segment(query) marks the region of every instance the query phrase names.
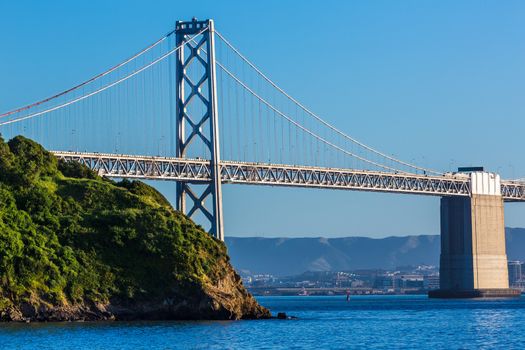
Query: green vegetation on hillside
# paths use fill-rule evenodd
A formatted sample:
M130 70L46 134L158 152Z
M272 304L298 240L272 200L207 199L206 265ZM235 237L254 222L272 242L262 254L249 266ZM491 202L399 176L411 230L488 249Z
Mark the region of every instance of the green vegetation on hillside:
M200 228L184 216L173 210L167 200L153 188L140 182L116 182L101 178L87 168L78 164L59 161L35 142L19 136L6 143L0 137L0 309L22 302L70 305L87 301L106 302L113 297L125 303L143 300L162 299L176 289L180 294L181 286L193 286L218 281L224 272L222 268L227 261L226 249L222 243L213 239Z

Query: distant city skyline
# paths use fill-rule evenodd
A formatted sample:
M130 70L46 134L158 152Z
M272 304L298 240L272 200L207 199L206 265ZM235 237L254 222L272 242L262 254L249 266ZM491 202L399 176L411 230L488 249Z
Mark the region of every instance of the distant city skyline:
M104 70L173 28L175 20L193 18L214 18L219 29L266 72L299 100L352 136L407 161L448 172L462 165L482 165L506 178L525 177L525 162L521 153L524 145L525 43L525 3L515 1L484 3L478 1L452 2L365 2L316 1L292 2L267 1L263 3L235 1L186 3L166 1L97 1L47 2L27 1L0 3L0 28L4 34L0 58L0 112L53 94ZM225 185L224 190L225 229L227 236L377 236L439 233L439 198L385 194ZM506 205L506 227L525 227L524 206L519 204ZM171 183L150 182L173 202L175 185Z

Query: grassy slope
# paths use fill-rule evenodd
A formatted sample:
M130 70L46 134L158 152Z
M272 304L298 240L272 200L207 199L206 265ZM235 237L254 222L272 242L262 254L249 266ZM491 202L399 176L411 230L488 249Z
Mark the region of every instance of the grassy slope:
M161 299L176 290L180 291L182 285L202 285L215 282L223 277L225 264L229 263L224 244L213 239L198 226L172 208L163 196L151 187L139 182L115 182L100 178L86 168L72 163L60 163L39 145L22 137L17 137L6 143L0 139L0 309L22 302L42 302L57 305L71 305L85 301L106 302L113 298L126 302Z

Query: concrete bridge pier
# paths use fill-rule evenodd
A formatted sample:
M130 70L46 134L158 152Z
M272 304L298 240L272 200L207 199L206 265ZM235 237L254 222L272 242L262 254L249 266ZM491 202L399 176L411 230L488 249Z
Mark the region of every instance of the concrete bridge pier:
M503 201L500 190L500 177L496 174L484 172L470 172L471 182L471 197L441 197L441 245L440 268L440 289L429 293L429 297L440 298L513 297L520 296L520 291L509 288L504 225L504 210Z

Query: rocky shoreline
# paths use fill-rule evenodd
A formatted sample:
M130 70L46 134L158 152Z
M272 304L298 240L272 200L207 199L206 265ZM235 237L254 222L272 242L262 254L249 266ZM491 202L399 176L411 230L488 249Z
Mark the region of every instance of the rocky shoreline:
M215 309L213 302L209 303L204 302L195 309L184 303L173 305L159 305L143 304L132 308L120 306L99 304L64 306L48 306L44 304L38 305L23 303L16 307L9 307L0 312L0 321L5 322L56 322L79 321L120 321L143 320L227 320L250 319L266 319L271 318L270 312L260 307L245 311L241 316L234 311L223 308Z
M229 265L225 276L215 284L202 286L193 283L182 285L179 291L174 291L172 297L160 300L126 303L116 298L106 303L99 303L88 301L73 305L53 305L44 301L23 302L0 310L0 321L7 322L54 322L77 321L87 321L172 320L228 320L251 319L268 319L272 317L270 311L258 304L254 297L246 291L239 276Z

